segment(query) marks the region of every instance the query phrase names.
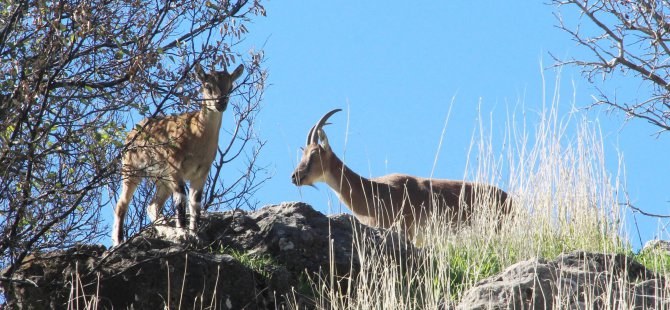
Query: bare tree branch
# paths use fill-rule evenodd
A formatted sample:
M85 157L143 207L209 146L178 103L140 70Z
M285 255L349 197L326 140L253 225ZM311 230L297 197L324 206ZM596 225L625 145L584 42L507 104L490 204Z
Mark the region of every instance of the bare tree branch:
M660 218L670 218L670 215L664 215L647 212L631 204L626 204L626 206L633 210L633 211L641 214L646 216Z
M555 0L551 2L560 10L556 15L558 23L557 27L569 34L578 45L587 49L591 54L590 58L560 60L552 55L559 65L573 65L580 67L584 76L593 82L596 77L600 77L604 80L613 79L617 75L625 76L631 74L637 78L644 90L650 90L646 95L632 97L611 99L607 92L601 89L592 106L606 106L609 110L623 112L627 119L642 119L659 128L659 134L670 130L670 48L667 43L670 39L670 8L667 1L643 0L636 1L626 0L613 1L605 0L592 1L584 0ZM560 11L576 9L584 17L571 26L567 24Z
M221 167L211 176L212 204L217 208L233 197L246 203L264 179L253 177L264 170L255 160L264 143L254 132L255 118L259 111L267 73L262 68L262 52L240 51L236 45L247 34L246 25L253 17L266 14L259 1L237 0L230 1L176 0L139 1L73 0L39 1L31 0L5 0L0 7L0 219L0 282L11 282L13 273L32 253L68 247L79 242L92 242L109 237L102 216L115 205L119 181L119 158L126 148L125 135L129 124L141 118L198 109L198 89L190 74L192 67L197 61L215 68L244 61L249 75L233 94L238 108L227 111L238 124L224 124L224 128L238 128L230 138L230 148L217 159ZM130 206L141 216L152 192L152 184L144 184ZM135 216L129 224L131 234L148 224L144 217ZM245 206L236 202L235 207Z

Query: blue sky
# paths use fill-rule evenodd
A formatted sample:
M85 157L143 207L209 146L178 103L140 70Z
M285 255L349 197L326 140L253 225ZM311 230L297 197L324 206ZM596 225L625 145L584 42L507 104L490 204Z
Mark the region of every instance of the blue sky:
M266 1L267 18L256 18L249 28L250 34L240 48L265 49L270 86L267 90L260 119L260 133L268 141L260 162L270 165L274 175L255 196L263 205L285 201L305 201L324 213L347 212L325 183L318 184L316 189L308 187L298 188L292 185L289 177L297 162L309 128L326 112L334 108L344 108L344 112L335 115L326 129L333 149L353 169L363 176L378 176L395 172L424 176L431 174L443 126L453 100L453 104L434 177L454 179L462 178L471 137L476 127L479 105L487 125L492 114L494 135L505 126L507 112L523 103L527 113L539 110L542 103L542 71L554 63L548 52L563 57L586 55L567 35L556 28L555 7L532 1L435 1L370 3L363 1L289 1ZM624 122L622 115L593 110L587 113L589 120L600 123L604 135L607 162L611 173L616 173L619 153L625 158L628 191L634 204L650 212L665 214L670 213L669 168L666 158L670 152L669 135L654 137L655 128L641 121ZM574 92L577 107L587 106L596 90L573 68L564 68L561 73L562 113L570 111ZM658 220L636 215L641 234L639 239L635 227L629 229L631 243L638 249L640 238L644 241L654 238L658 230ZM624 81L619 84L604 85L621 92L642 91L637 80ZM544 72L548 91L552 92L556 70L547 68ZM632 225L633 217L629 215L628 222Z

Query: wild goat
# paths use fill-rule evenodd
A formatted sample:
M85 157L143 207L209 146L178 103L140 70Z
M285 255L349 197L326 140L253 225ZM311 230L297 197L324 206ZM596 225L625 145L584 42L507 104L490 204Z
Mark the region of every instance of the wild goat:
M353 213L356 218L366 225L387 228L399 221L410 239L414 239L421 228L425 226L429 214L438 211L447 216L452 224L459 224L469 220L472 214L472 206L476 203L492 203L497 205L496 213L500 216L510 212L510 204L507 193L494 186L457 180L430 179L400 174L394 174L368 179L357 174L348 167L334 154L329 145L327 137L322 128L330 117L342 109L335 109L324 115L309 131L301 160L292 175L292 183L298 186L312 185L316 182L325 182L336 192L340 199Z
M202 191L218 148L218 141L222 118L222 113L226 110L230 95L233 89L233 83L245 70L241 64L230 75L226 70L215 72L205 73L200 65L195 64L195 76L202 84L202 108L198 111L176 115L146 119L139 123L128 135L126 141L128 148L122 158L122 188L120 197L115 210L115 218L112 236L115 247L123 240L123 226L128 207L134 192L142 179L147 178L155 181L156 193L146 210L152 222L157 220L169 195L174 193L173 198L176 207L177 227L185 228L185 220L186 181L190 182L189 198L190 214L189 229L195 230L199 219Z

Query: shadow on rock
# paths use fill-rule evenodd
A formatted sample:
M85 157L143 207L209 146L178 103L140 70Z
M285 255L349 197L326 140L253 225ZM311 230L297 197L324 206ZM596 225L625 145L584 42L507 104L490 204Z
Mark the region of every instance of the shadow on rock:
M119 246L110 250L98 245L82 245L65 250L36 254L28 259L14 276L18 281L4 287L9 308L40 309L64 308L69 305L93 303L102 309L151 309L159 307L193 309L274 309L286 303L287 298L307 308L313 307L311 287L307 280L334 274L336 279L347 279L361 270L353 240L366 236L368 242L399 264L411 264L416 250L398 234L363 226L350 215L325 216L305 203L284 203L278 205L268 206L253 212L234 211L204 214L198 232L194 234L166 226L156 226L148 228ZM346 289L346 280L337 284Z

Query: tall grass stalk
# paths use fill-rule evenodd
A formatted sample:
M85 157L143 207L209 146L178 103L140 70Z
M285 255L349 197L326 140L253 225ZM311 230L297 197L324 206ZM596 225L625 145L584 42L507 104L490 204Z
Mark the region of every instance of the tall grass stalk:
M318 291L317 302L321 308L342 309L436 309L453 306L461 297L463 292L484 278L496 274L504 268L522 260L538 257L550 259L562 253L579 249L594 252L620 253L628 250L622 239L621 211L617 199L621 184L618 180L618 174L609 173L606 168L602 134L597 124L589 122L577 114L559 115L559 95L555 93L550 104L537 113L537 120L526 120L526 111L520 111L525 116L519 120L513 112L507 118L507 127L504 137L495 137L480 118L477 131L473 137L463 179L499 186L511 194L513 201L513 213L501 226L497 223L498 213L491 209L497 202L486 199L477 202L473 207L476 211L470 225L457 228L446 226L447 220L435 215L422 233L420 259L412 263L403 264L381 254L385 252L363 235L356 237L355 246L362 270L351 280L352 286L346 291L328 284L328 279L315 280L314 289ZM497 150L494 142L503 139L502 151Z

